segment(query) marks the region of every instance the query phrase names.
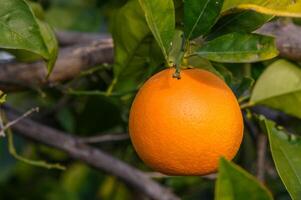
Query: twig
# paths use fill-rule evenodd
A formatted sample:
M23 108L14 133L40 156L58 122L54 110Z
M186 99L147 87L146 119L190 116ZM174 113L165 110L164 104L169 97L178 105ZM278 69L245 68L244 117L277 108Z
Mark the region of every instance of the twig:
M28 164L31 165L48 169L54 169L63 170L67 169L63 166L57 163L47 163L46 161L40 160L34 160L28 159L24 157L19 155L16 150L13 141L13 135L10 129L7 129L8 141L8 145L9 153L16 159L20 161Z
M106 135L101 135L89 137L83 137L79 139L79 142L84 143L100 143L104 142L119 141L129 139L129 135L127 134L104 134Z
M259 134L257 138L257 178L262 182L264 182L265 178L265 169L266 169L265 165L267 146L267 139L266 135L262 134Z
M3 129L0 131L4 131L6 130L12 126L17 123L21 120L32 114L34 112L39 112L39 108L37 107L33 108L31 108L31 109L27 111L23 114L17 118L11 121L4 125Z
M149 177L155 179L167 178L174 177L179 177L177 176L173 176L167 175L157 172L146 172L148 173L144 173ZM202 176L199 177L210 180L215 180L217 178L217 174L213 173L215 174L211 174Z
M12 126L17 123L21 120L32 114L34 112L39 112L39 108L38 107L34 108L33 108L29 110L14 120L9 122L3 126L2 116L0 119L1 121L2 126L1 124L0 135L1 137L2 135L5 136L5 135L4 131L11 127Z
M172 193L169 189L162 186L152 180L142 172L98 149L82 143L78 142L80 139L67 133L51 128L26 118L18 123L14 124L12 128L17 133L28 138L53 147L63 151L70 155L72 158L80 160L91 166L116 176L121 180L125 182L132 187L146 195L151 199L162 200L180 200L177 196ZM6 106L4 109L9 120L13 120L19 117L11 108Z

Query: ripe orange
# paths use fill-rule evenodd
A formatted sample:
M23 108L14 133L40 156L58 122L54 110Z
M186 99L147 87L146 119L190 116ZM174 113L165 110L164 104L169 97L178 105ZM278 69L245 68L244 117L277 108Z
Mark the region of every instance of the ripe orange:
M130 110L129 127L130 136L135 149L143 161L152 168L163 173L171 175L203 175L217 171L219 157L223 156L228 159L232 159L236 154L240 146L243 134L243 121L241 111L236 98L229 87L218 77L210 72L199 69L185 69L181 71L181 79L178 80L171 77L175 70L170 68L162 71L151 77L142 87L137 94Z

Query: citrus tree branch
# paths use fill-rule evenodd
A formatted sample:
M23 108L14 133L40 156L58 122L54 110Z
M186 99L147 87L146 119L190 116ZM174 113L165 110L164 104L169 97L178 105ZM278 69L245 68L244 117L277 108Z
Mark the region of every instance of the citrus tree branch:
M61 47L59 55L53 72L48 80L45 79L47 73L44 62L40 61L32 63L20 63L16 62L0 64L0 89L7 91L28 87L38 87L55 83L71 79L78 75L83 70L105 63L113 63L113 42L110 36L103 34L99 34L58 31L56 34ZM255 32L257 33L274 36L276 39L277 47L282 57L290 59L294 61L301 61L301 39L299 35L301 31L301 27L296 25L291 22L277 21L269 22Z
M80 141L80 139L68 133L63 132L46 126L27 118L13 125L12 129L17 133L28 138L66 152L71 157L82 161L94 168L104 171L113 175L147 196L152 199L163 200L180 200L177 196L172 193L169 189L162 186L152 180L144 173L98 149L85 144ZM20 116L16 112L8 107L6 106L3 108L6 113L8 120L12 121L18 118Z
M53 71L48 79L46 79L47 71L45 66L45 62L39 61L32 63L26 63L12 62L0 64L0 89L6 92L22 88L32 88L39 87L45 85L50 85L59 82L74 78L76 76L82 71L103 63L111 63L113 60L113 46L111 38L105 38L98 40L94 41L87 44L78 44L71 46L61 48Z
M294 61L301 61L301 39L300 37L301 27L296 25L291 22L278 20L278 21L269 22L255 32L262 34L273 36L276 38L276 43L278 51L279 49L280 56L287 58Z
M107 142L118 141L125 140L129 139L129 134L125 133L123 134L106 134L98 135L90 137L85 137L79 138L79 141L83 143L98 143Z
M103 40L101 41L109 40L107 41L111 40L110 35L106 34L91 33L87 33L71 31L56 31L55 33L59 44L61 47L68 46L72 46L76 44L88 44L95 41L98 41Z

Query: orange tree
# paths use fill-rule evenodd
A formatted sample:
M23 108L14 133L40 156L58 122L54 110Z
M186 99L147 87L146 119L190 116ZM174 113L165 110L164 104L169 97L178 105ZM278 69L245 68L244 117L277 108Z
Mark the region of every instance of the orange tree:
M301 199L301 144L299 135L301 114L300 107L301 70L298 63L301 59L301 43L298 35L300 31L298 17L301 17L301 1L235 0L160 0L96 1L75 1L73 15L67 15L68 1L46 1L0 0L0 47L14 60L1 58L0 88L6 93L1 99L2 106L1 129L0 147L0 199L141 199L145 196L154 199L290 199ZM100 18L107 22L106 26L113 39L113 46L109 35L71 33L57 31L56 35L48 22L57 28L87 30L85 25L90 24L90 31L95 31L95 27ZM139 89L146 82L135 101L130 120L130 131L134 145L142 159L156 170L175 175L206 175L202 176L168 176L154 172L140 160L126 134L120 134L128 131L129 115L131 105ZM16 110L10 108L27 109L38 105L42 112L34 117L35 121L27 119L17 120ZM26 142L19 137L13 142L13 132L63 151L64 153L39 145ZM245 135L237 156L231 161L240 143L242 124L241 113L243 117ZM149 80L156 83L152 87L146 80L163 69L166 76L156 75ZM172 84L168 92L162 93L160 83ZM23 151L23 156L17 153L14 144ZM41 160L55 160L61 164L50 163ZM228 137L229 133L239 133L237 137ZM100 170L100 172L87 168L86 164ZM44 167L65 171L49 170L34 167ZM11 161L11 155L22 162ZM100 16L95 12L101 10L104 14ZM85 163L74 162L70 157ZM102 134L110 131L118 134ZM114 45L114 59L111 53ZM218 91L214 86L224 88ZM224 153L223 146L230 154ZM47 70L41 68L46 63ZM214 162L209 157L214 154ZM118 146L113 141L119 141Z

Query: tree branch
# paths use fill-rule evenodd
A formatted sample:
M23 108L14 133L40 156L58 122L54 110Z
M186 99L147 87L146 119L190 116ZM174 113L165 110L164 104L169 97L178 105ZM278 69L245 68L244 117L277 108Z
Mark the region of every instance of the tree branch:
M265 165L266 161L267 143L267 138L265 134L260 133L257 138L257 178L262 182L266 181L265 180Z
M61 47L68 46L72 46L76 44L85 44L90 43L95 41L106 40L111 40L110 36L107 34L89 33L78 32L70 31L56 31L56 34L58 42Z
M45 79L46 73L45 63L41 61L32 63L12 63L0 64L0 89L7 91L14 90L21 87L39 87L48 84L53 84L70 79L78 75L81 71L103 63L113 63L113 43L111 37L105 34L84 33L60 31L56 33L59 42L62 47L60 52L53 72L48 80ZM275 37L277 46L281 56L296 61L301 61L301 39L299 35L301 31L301 27L298 26L290 22L274 21L266 24L255 32L262 34L270 35Z
M0 89L4 91L8 91L26 87L33 88L42 86L47 84L48 85L54 84L58 82L74 78L76 76L82 71L99 64L107 63L111 63L113 60L113 46L111 38L96 41L86 44L79 44L74 46L62 48L59 53L54 69L50 76L48 80L46 80L47 71L45 65L44 61L39 61L32 63L20 63L14 62L10 63L0 64Z
M144 194L153 199L162 200L179 200L179 198L173 194L170 190L161 186L142 172L117 159L98 149L85 144L81 143L78 138L69 134L46 126L29 119L24 119L13 125L12 128L17 133L28 138L50 146L63 151L70 155L72 158L80 160L95 168L105 171L108 173L112 174ZM19 115L10 108L4 107L9 121L15 120Z
M291 22L283 21L279 20L277 21L269 22L255 32L262 34L273 36L276 38L276 43L278 51L279 49L280 56L296 61L301 61L301 39L300 37L301 27L296 25Z
M129 134L125 133L123 134L106 134L100 135L89 137L83 137L79 139L80 142L85 143L97 143L117 141L125 140L129 139Z

